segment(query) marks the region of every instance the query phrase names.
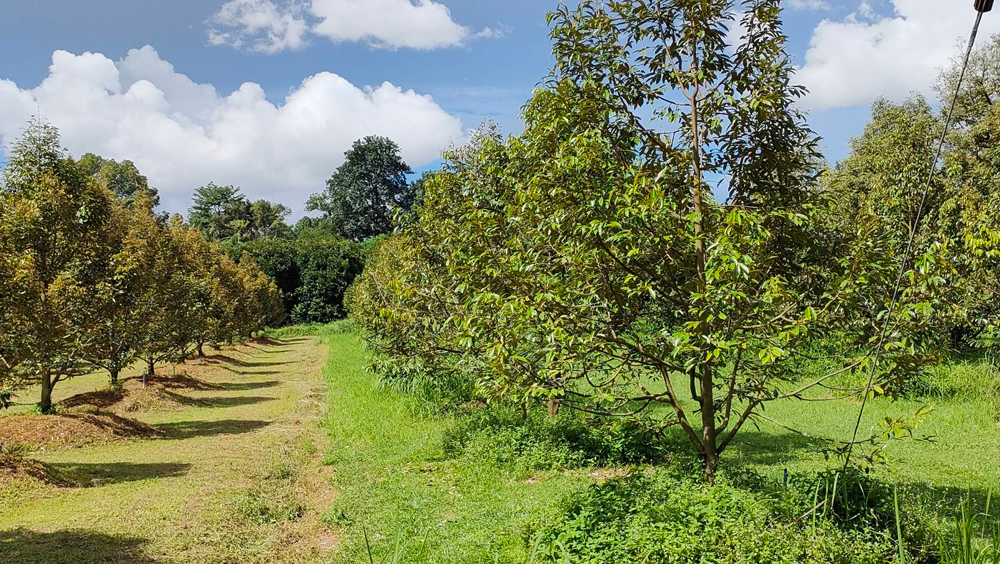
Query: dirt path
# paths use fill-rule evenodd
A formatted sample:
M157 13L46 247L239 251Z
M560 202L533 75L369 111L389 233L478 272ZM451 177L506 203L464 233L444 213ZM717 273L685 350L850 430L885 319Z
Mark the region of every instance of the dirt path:
M328 469L322 465L323 435L316 423L324 400L322 376L327 347L314 338L296 338L219 353L177 369L209 385L174 389L181 407L130 414L161 431L162 438L32 454L75 485L17 484L0 493L0 562L79 564L101 563L220 562L317 562L336 543L321 523L321 513L329 506Z

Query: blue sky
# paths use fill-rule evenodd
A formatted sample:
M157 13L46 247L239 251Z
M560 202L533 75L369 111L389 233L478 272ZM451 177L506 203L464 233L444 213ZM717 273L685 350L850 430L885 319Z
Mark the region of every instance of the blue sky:
M248 194L286 202L299 212L305 199L337 165L351 138L368 132L395 135L415 168L431 166L442 148L487 117L509 132L519 132L518 110L551 65L545 13L558 4L553 0L235 0L0 0L0 137L8 144L27 115L37 110L63 130L65 145L74 154L91 151L115 158L132 158L165 193L164 207L183 212L192 189L209 181L240 184ZM783 2L789 50L813 94L804 102L830 162L845 156L848 139L863 129L871 102L877 94L900 100L913 90L929 93L937 69L954 55L974 16L970 0L788 0ZM1000 14L989 14L984 32L1000 31ZM393 121L411 121L404 131ZM53 65L56 51L68 52Z

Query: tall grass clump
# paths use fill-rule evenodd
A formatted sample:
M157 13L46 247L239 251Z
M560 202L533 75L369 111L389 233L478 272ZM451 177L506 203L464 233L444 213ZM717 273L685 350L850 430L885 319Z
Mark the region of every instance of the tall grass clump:
M992 494L988 495L985 512L976 512L970 494L967 499L961 502L957 513L954 518L954 526L949 535L942 537L940 542L941 554L941 564L1000 564L1000 520L990 512Z
M993 423L1000 420L1000 358L993 354L977 354L967 355L952 362L926 368L919 378L914 381L912 389L907 391L913 395L941 400L955 400L977 406L977 411L992 418Z

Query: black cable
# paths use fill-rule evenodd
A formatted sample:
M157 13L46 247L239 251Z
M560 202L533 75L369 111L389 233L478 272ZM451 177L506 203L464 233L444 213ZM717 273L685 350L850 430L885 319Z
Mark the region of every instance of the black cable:
M872 366L850 443L846 454L842 473L846 473L857 437L868 398L871 393L874 380L894 311L898 303L900 289L907 265L911 257L913 246L930 190L936 167L940 159L957 102L962 84L976 39L983 14L987 9L980 9L980 3L976 1L977 15L965 54L959 77L934 158L930 164L920 202L895 284L887 315L881 332ZM989 0L990 6L993 0Z

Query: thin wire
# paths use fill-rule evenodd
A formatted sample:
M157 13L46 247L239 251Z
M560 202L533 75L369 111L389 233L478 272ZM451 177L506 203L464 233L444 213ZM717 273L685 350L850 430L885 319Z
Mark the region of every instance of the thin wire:
M909 239L904 253L888 310L878 343L875 356L867 383L865 392L845 458L842 472L846 472L856 441L863 415L873 384L893 314L898 303L900 289L912 252L915 239L930 190L936 166L940 159L960 93L961 85L964 79L984 12L977 11L977 15L965 54L959 77L937 148L928 170L924 188L915 219L910 231Z

